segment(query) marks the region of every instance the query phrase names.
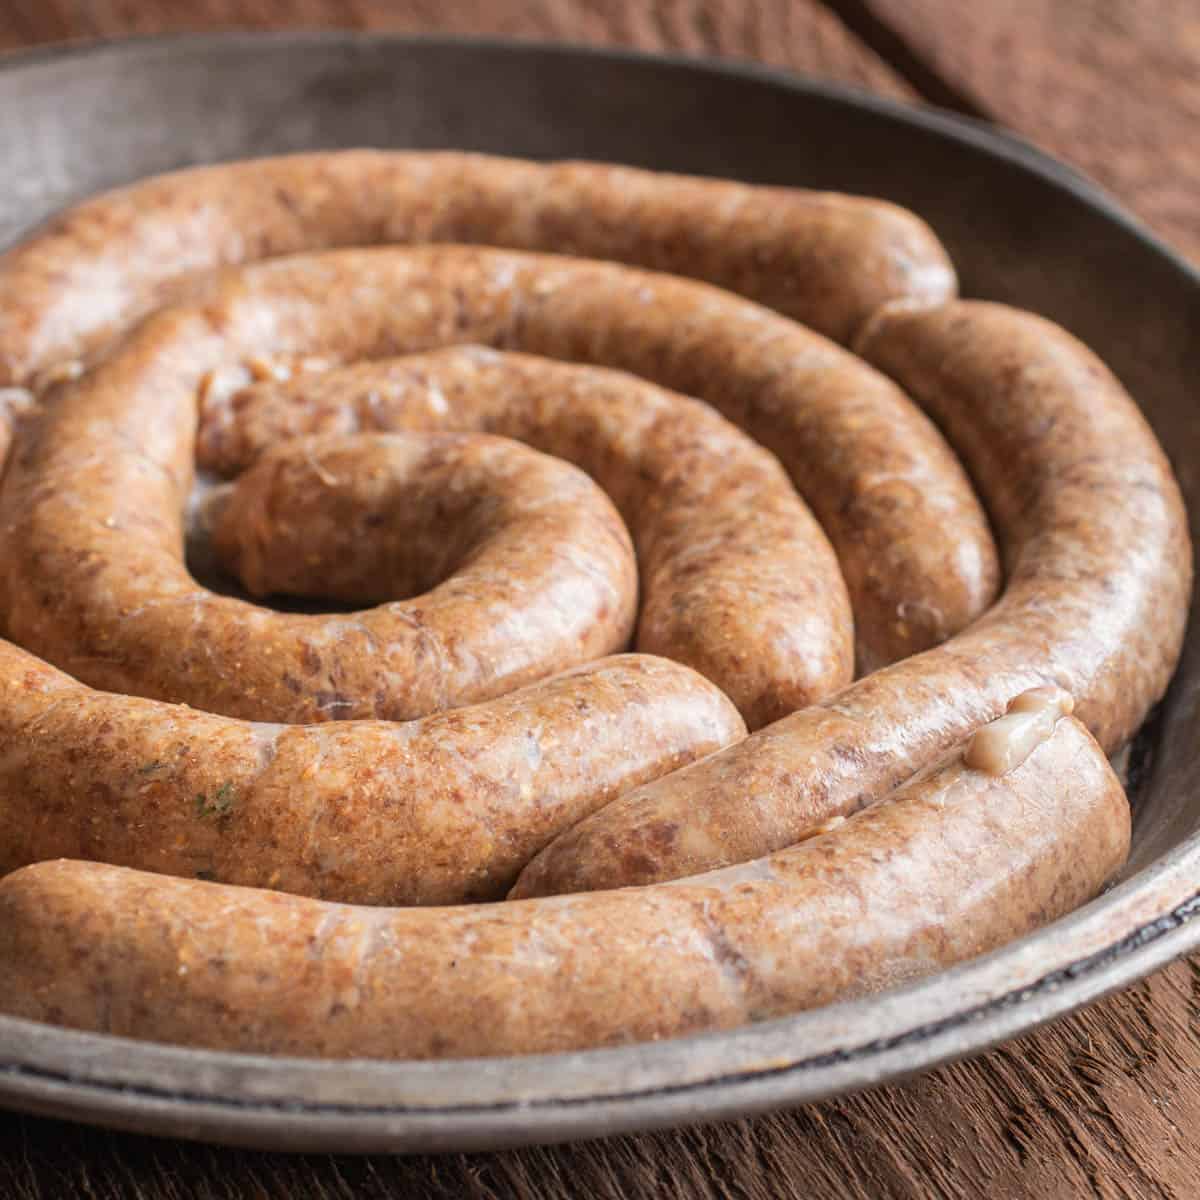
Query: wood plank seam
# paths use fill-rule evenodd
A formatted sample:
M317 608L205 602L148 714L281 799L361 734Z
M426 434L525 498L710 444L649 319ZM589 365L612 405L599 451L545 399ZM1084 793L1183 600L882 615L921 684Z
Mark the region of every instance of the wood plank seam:
M994 121L995 117L987 108L941 73L902 33L872 10L865 0L819 0L820 4L839 20L853 36L865 45L897 74L924 100L930 104L979 120Z

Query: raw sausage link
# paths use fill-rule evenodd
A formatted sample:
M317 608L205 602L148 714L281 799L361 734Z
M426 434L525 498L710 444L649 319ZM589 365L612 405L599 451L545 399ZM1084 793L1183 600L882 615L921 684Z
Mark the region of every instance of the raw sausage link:
M957 302L945 253L919 220L883 204L579 164L545 166L469 155L348 152L205 168L145 182L78 207L0 259L0 378L38 406L30 420L0 414L0 436L16 439L0 487L0 623L24 648L0 641L0 875L0 1009L36 1019L189 1044L286 1053L428 1057L562 1050L729 1027L904 981L1000 945L1091 898L1125 861L1130 812L1103 753L1131 734L1164 687L1179 651L1192 567L1181 501L1160 448L1115 379L1061 329L1004 307ZM236 574L246 589L380 605L354 614L274 612L199 587L184 560L187 545ZM624 644L635 616L630 539L644 571L635 643L692 664L725 687L758 732L750 738L731 700L687 667L639 654L568 667ZM990 613L1000 569L985 515L939 426L975 477L1004 544L1008 588ZM605 256L617 264L531 252L549 249ZM479 244L339 248L445 239ZM512 903L428 909L508 896Z
M776 723L729 750L625 796L557 839L527 867L513 893L516 897L649 883L750 859L790 844L816 824L874 802L978 723L995 718L1017 692L1050 682L1074 694L1079 717L1110 752L1131 736L1166 687L1180 650L1191 587L1191 550L1182 500L1165 457L1135 405L1100 361L1070 335L1045 320L1000 305L961 301L931 310L881 313L866 334L861 353L895 375L940 423L975 477L996 525L1009 569L1006 593L984 618L945 645L875 673L825 701Z
M640 654L601 660L496 700L408 723L356 722L301 727L253 724L135 697L94 692L8 643L0 641L0 875L24 864L58 856L86 857L159 871L367 904L433 904L500 898L531 855L553 835L631 787L744 736L741 719L722 693L685 667Z
M537 629L539 641L552 641L566 614L616 614L617 646L629 639L636 600L637 572L632 545L625 556L596 552L623 541L612 502L581 471L508 440L485 435L396 434L298 439L276 448L220 495L219 513L212 515L215 548L223 563L255 595L289 594L368 604L426 591L424 621L451 597L475 609L476 625L489 642L475 653L488 662L521 655L523 647L512 645L526 629Z
M887 380L835 345L775 314L704 285L601 263L492 250L439 247L336 252L259 264L224 277L201 299L150 318L107 359L56 397L38 436L11 463L0 498L0 550L14 566L0 585L8 635L96 687L181 701L234 716L320 720L318 706L301 707L283 676L300 678L306 643L314 642L323 667L310 686L339 698L341 716L376 716L376 696L387 695L383 668L351 690L340 679L339 663L368 661L370 639L339 621L250 610L233 599L201 593L183 566L178 518L191 477L197 394L209 373L238 358L316 354L358 359L470 340L615 365L710 400L779 455L810 501L837 550L868 656L903 644L936 642L974 617L992 596L997 574L990 534L961 468L935 430ZM816 586L840 596L842 584L814 556ZM249 661L245 647L264 642L278 659ZM897 606L930 619L896 621ZM255 707L249 707L244 679L249 673Z
M944 250L929 228L913 214L879 200L669 175L610 165L568 162L547 164L461 153L402 153L361 150L297 155L196 168L153 178L103 195L67 211L0 259L0 384L17 383L93 351L137 319L185 290L190 277L217 267L299 252L378 243L463 242L604 258L704 279L768 305L845 343L882 303L903 297L934 303L954 295L957 280Z
M212 515L214 548L222 561L256 597L278 593L368 604L416 594L416 599L391 603L368 617L378 656L397 677L386 698L376 699L374 715L397 721L492 697L581 660L623 648L632 630L636 607L637 565L624 528L607 497L582 471L506 439L476 434L396 434L302 439L281 446L217 496L221 507ZM406 678L397 648L414 630L439 661L416 654ZM338 697L325 704L335 717L354 704ZM350 676L351 663L338 661L341 676ZM303 707L293 714L276 719L303 720Z
M904 982L1022 935L1090 898L1124 861L1129 839L1129 806L1104 756L1082 726L1067 717L1022 765L1000 778L966 768L958 752L882 804L809 841L760 861L672 885L470 908L389 910L337 906L271 893L183 881L82 862L47 862L0 881L0 1009L15 1015L103 1032L201 1046L297 1055L428 1058L570 1050L737 1026Z
M251 466L267 448L305 434L444 429L483 431L519 440L586 469L615 503L633 536L643 589L636 648L682 662L717 683L754 729L806 706L850 681L853 664L850 604L828 542L774 458L708 407L620 372L477 347L458 347L399 359L364 363L317 373L299 371L288 381L208 389L202 406L196 457L201 466L230 476Z

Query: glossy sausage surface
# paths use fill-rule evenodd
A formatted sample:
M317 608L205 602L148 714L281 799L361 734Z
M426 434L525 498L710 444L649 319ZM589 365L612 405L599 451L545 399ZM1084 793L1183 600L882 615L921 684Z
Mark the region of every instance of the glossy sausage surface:
M997 946L1081 904L1114 875L1129 847L1129 809L1103 754L1132 733L1165 687L1179 650L1192 572L1182 501L1160 448L1116 379L1062 329L1002 306L957 301L945 254L919 220L883 204L579 164L542 165L468 155L350 152L205 168L148 181L79 206L0 259L0 374L34 409L0 421L12 443L0 490L0 630L22 646L0 641L0 872L44 860L0 880L0 1008L40 1019L188 1044L318 1055L453 1056L569 1049L729 1027L901 982ZM250 592L376 607L346 612L276 611L238 599L222 568ZM637 649L664 652L703 673L644 654L601 659L632 637ZM989 612L1001 573L988 518L1003 544L1005 592Z
M804 707L851 681L853 669L853 620L832 548L775 458L708 406L622 372L471 345L318 371L298 369L286 379L248 383L239 375L204 392L197 438L197 462L226 477L244 471L273 447L306 435L443 429L478 431L514 438L585 469L611 498L628 526L637 554L642 590L635 647L690 665L729 694L753 729Z
M882 314L867 334L861 353L896 376L935 417L969 466L999 533L1009 574L1004 595L984 617L946 644L869 675L838 694L767 728L727 751L629 794L558 838L525 869L514 896L625 886L675 878L760 856L787 845L819 823L873 803L976 725L999 716L1015 694L1051 683L1074 695L1077 714L1109 752L1129 738L1166 688L1182 642L1192 579L1192 557L1183 502L1165 456L1133 402L1099 360L1065 331L1040 318L999 305L959 301L937 309Z
M982 953L1090 899L1123 861L1129 844L1128 806L1106 758L1083 728L1067 717L1021 766L1000 778L964 767L959 752L900 790L889 801L791 849L764 859L674 884L505 904L428 910L336 906L279 894L172 879L89 863L46 862L0 880L0 1010L83 1029L199 1046L310 1056L429 1058L571 1050L727 1028L887 987Z
M601 258L703 279L777 309L844 343L881 304L901 297L933 302L954 296L957 282L946 252L928 227L912 213L880 200L672 175L605 164L564 162L546 164L474 154L352 150L270 158L194 168L143 180L68 209L0 258L0 383L22 383L93 352L140 317L186 291L194 277L220 267L302 252L363 245L462 242Z
M745 728L732 705L716 688L685 667L649 656L629 655L599 660L495 700L406 723L367 721L295 726L247 722L146 699L92 691L5 641L0 641L0 874L31 862L61 856L92 858L151 870L368 904L434 904L500 898L531 855L555 834L636 784L743 737Z
M13 458L0 491L0 550L15 566L0 588L4 619L12 637L95 686L180 701L242 717L272 717L271 709L247 711L238 672L254 671L253 691L262 705L277 704L275 719L319 719L314 705L299 718L279 671L263 671L241 652L249 638L303 655L303 640L316 638L324 663L328 656L357 660L369 649L343 624L240 609L234 600L200 593L183 566L180 516L190 483L198 394L212 372L231 361L264 355L369 358L471 340L620 367L708 400L782 458L829 534L844 571L862 641L935 641L974 616L989 599L996 581L990 534L962 470L932 426L886 378L862 364L854 356L777 314L698 283L591 261L456 247L343 251L255 265L220 279L192 304L168 308L142 325L110 357L62 391L34 438ZM330 666L312 683L345 702L344 717L377 715L368 705L383 685L376 677L356 688L356 695L333 680ZM815 586L840 596L842 584L818 557L812 559ZM886 570L891 590L880 620L871 620ZM894 619L907 602L931 620Z

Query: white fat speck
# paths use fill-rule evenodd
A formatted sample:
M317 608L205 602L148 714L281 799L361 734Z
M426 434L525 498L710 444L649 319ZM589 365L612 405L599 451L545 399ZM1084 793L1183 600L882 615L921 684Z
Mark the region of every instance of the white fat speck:
M450 406L440 385L434 380L429 380L427 388L427 399L429 407L432 411L440 415L446 414L449 410Z

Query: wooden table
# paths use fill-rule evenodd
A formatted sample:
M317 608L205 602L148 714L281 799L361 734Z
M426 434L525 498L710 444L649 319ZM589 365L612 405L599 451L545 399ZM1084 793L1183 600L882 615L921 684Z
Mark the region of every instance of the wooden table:
M620 1198L657 1193L677 1197L1037 1197L1191 1198L1200 1193L1200 960L1180 962L1115 998L972 1062L947 1067L902 1085L752 1121L505 1154L410 1159L294 1157L219 1150L83 1129L53 1121L0 1116L0 1199L82 1196L318 1198L547 1196ZM476 0L6 0L0 7L0 49L71 38L203 29L347 26L402 31L476 32L616 44L755 59L1005 123L1092 174L1182 251L1200 259L1200 138L1200 7L1192 0L1028 0L975 4L944 0Z

